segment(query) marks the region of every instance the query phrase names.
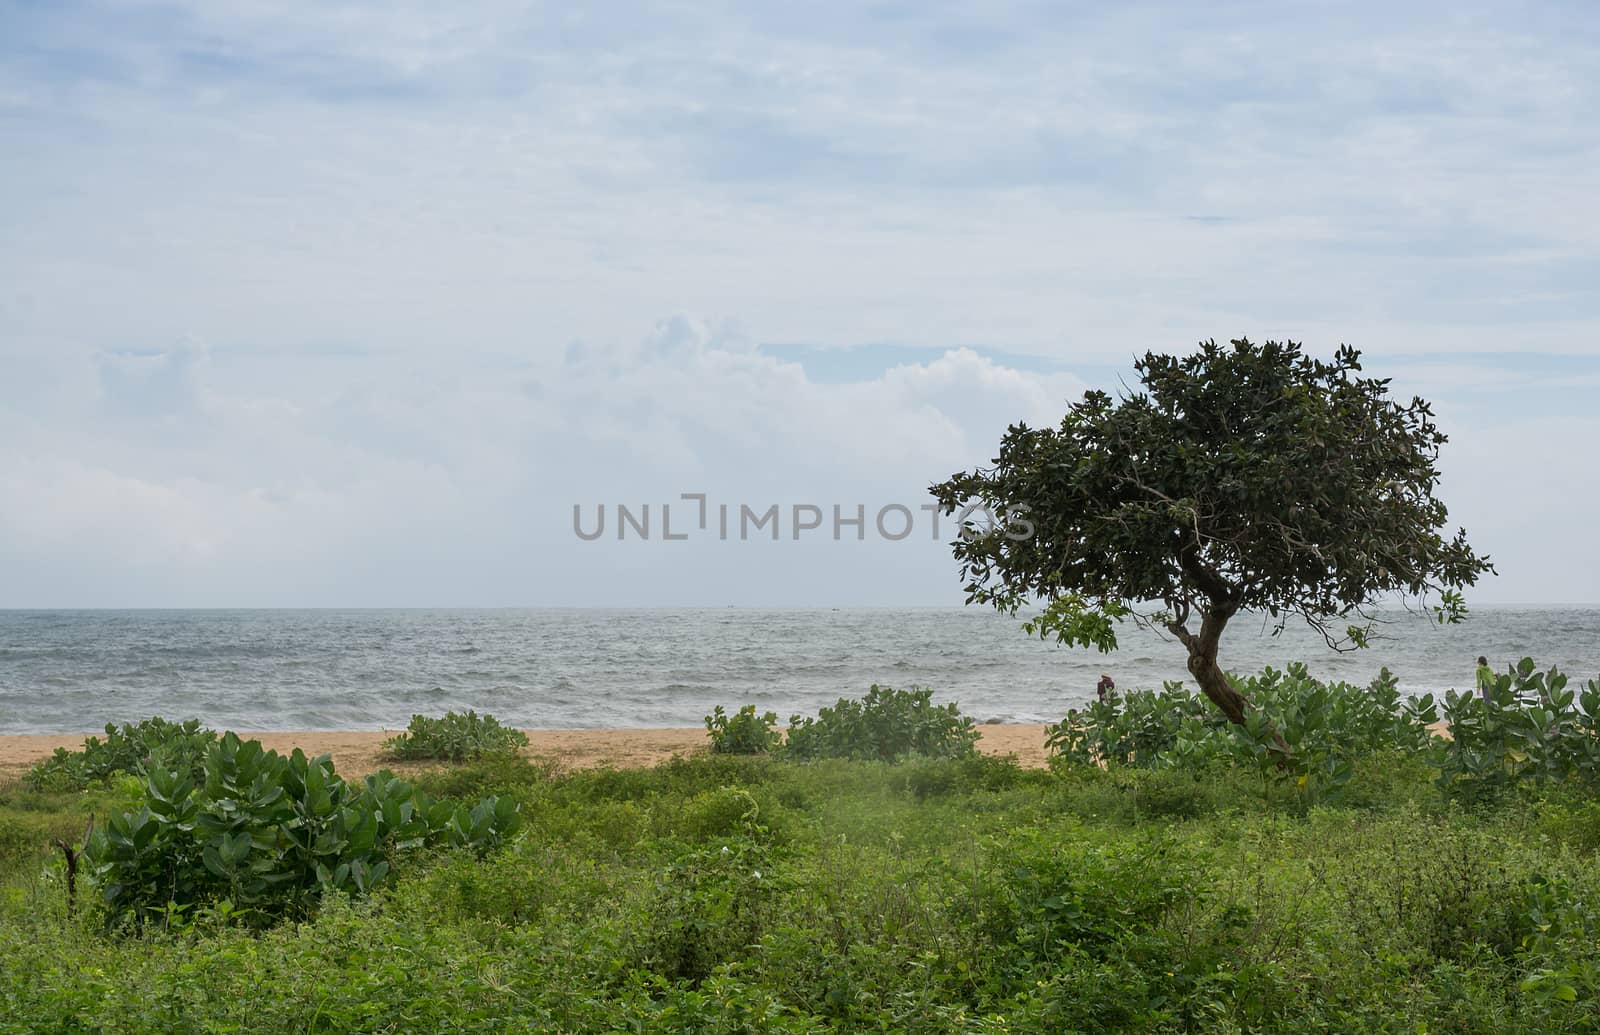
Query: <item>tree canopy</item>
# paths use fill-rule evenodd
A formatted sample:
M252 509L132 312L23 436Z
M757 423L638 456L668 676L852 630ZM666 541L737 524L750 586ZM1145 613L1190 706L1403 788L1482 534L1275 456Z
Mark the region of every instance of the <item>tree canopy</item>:
M1142 387L1117 397L1090 390L1054 428L1009 427L992 466L956 474L930 490L948 514L975 504L1021 520L982 527L969 521L953 545L971 601L1013 612L1027 603L1047 605L1032 629L1068 642L1108 649L1115 645L1114 619L1127 617L1168 630L1189 648L1189 668L1209 696L1237 721L1246 707L1216 666L1217 642L1228 620L1242 610L1265 612L1281 622L1301 617L1338 649L1364 645L1371 626L1366 607L1385 597L1431 604L1440 620L1454 621L1465 611L1459 591L1493 568L1469 546L1464 531L1446 534L1447 510L1436 496L1439 449L1446 441L1425 401L1391 399L1388 379L1363 377L1358 350L1342 345L1329 363L1307 355L1295 341L1254 343L1242 338L1223 346L1210 339L1187 357L1148 353L1135 364Z

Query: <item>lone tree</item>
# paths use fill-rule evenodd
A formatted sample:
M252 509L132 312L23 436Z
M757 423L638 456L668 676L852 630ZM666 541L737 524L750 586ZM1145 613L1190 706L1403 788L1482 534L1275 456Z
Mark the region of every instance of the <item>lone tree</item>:
M1469 547L1463 530L1445 538L1446 507L1435 496L1438 450L1445 441L1423 399L1402 404L1388 397L1388 380L1362 377L1358 351L1343 345L1330 363L1306 356L1300 344L1236 340L1226 347L1208 340L1186 358L1149 353L1135 364L1144 389L1117 398L1092 390L1053 428L1009 427L993 467L958 474L930 489L945 513L963 513L961 536L951 545L967 582L968 598L1014 614L1023 604L1044 603L1044 610L1024 628L1064 643L1113 650L1118 619L1168 631L1188 649L1188 669L1209 699L1238 724L1250 706L1218 665L1218 643L1229 621L1242 610L1265 612L1282 627L1301 617L1337 650L1365 646L1373 626L1367 607L1385 597L1431 608L1439 622L1457 622L1466 611L1459 591L1493 567ZM978 507L997 518L985 524L968 518Z

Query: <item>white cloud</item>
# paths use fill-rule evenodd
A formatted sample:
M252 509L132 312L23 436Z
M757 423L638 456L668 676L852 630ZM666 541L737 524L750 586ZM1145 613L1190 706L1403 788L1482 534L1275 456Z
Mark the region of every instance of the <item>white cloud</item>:
M951 588L943 551L759 557L760 582L747 578L754 555L558 551L572 500L703 489L784 498L901 499L958 467L986 459L1007 422L1052 419L1085 382L1111 381L1135 353L1237 334L1358 345L1439 404L1448 426L1509 423L1523 411L1484 413L1481 396L1517 389L1517 403L1580 412L1570 388L1596 372L1548 360L1600 355L1593 169L1600 165L1594 20L1580 8L1469 12L1456 5L1359 5L1328 14L1251 4L1064 9L931 3L891 11L851 4L576 5L67 0L10 12L0 54L0 424L6 602L602 602L625 585L661 601L749 585L759 599L923 599ZM1458 434L1447 455L1454 471L1540 471L1583 500L1594 468L1561 441L1524 428L1507 436ZM758 345L901 343L949 350L848 384L824 384ZM1518 539L1539 534L1516 501L1460 490L1508 563L1528 549L1528 594L1584 593L1578 576ZM1505 353L1547 353L1545 367L1525 370ZM996 363L989 349L1048 362ZM1438 355L1494 354L1446 367ZM662 313L726 314L710 324Z
M757 554L730 543L640 554L632 543L581 545L570 530L571 505L659 504L696 490L728 503L868 507L924 504L927 483L988 455L1005 424L1021 417L1048 419L1083 383L1068 375L1023 375L966 349L893 368L863 383L814 384L800 365L763 355L730 330L675 317L635 344L577 350L558 364L516 364L468 374L436 362L404 368L385 357L347 362L329 371L318 357L274 358L281 381L265 387L251 377L254 357L217 352L195 364L192 350L102 359L112 369L140 373L117 406L87 406L61 426L0 405L0 431L25 448L0 456L0 480L9 504L0 517L11 563L0 605L130 602L181 604L390 603L512 603L615 602L619 593L666 604L683 593L685 579L710 579L690 592L705 601L785 601L788 589L835 569L830 591L885 602L916 595L955 598L941 542L882 544L864 553L819 556L810 544ZM898 573L913 548L925 569L916 588L869 583L875 567Z
M465 372L445 359L398 361L393 357L270 357L273 379L256 376L262 356L193 348L99 361L141 372L131 403L108 404L70 355L31 370L41 382L89 389L89 396L62 420L13 400L0 403L0 435L18 447L1 455L0 558L8 572L0 604L431 604L956 602L960 595L946 547L921 515L914 539L901 543L791 542L786 517L783 543L659 542L581 543L571 532L571 506L660 506L696 490L735 507L853 506L921 505L930 482L990 457L1006 424L1053 422L1090 381L1070 373L1024 373L967 348L893 366L865 380L821 384L800 365L766 355L735 329L677 317L630 342L573 349L558 360L514 361ZM1474 404L1482 385L1445 365L1445 497L1478 546L1495 555L1503 575L1476 594L1483 601L1592 598L1586 575L1600 560L1586 532L1600 482L1600 460L1581 447L1600 431L1590 417L1525 415L1521 397ZM1414 364L1408 377L1425 381L1429 364Z
M501 350L524 347L530 327L557 348L574 338L621 341L664 311L726 312L782 341L997 344L1074 358L1123 359L1134 349L1247 330L1360 340L1375 349L1596 351L1593 167L1600 158L1593 45L1556 18L1474 22L1446 6L1400 18L1387 6L1324 16L1241 7L1228 14L1162 7L1064 17L1002 6L980 20L936 4L888 21L849 5L821 5L802 19L741 5L685 10L646 5L555 10L489 3L465 8L347 4L116 4L35 16L46 45L75 54L76 75L12 61L0 75L24 101L8 132L27 161L0 167L0 184L19 204L0 272L26 302L10 316L16 331L79 347L157 347L186 336L272 348L309 343Z

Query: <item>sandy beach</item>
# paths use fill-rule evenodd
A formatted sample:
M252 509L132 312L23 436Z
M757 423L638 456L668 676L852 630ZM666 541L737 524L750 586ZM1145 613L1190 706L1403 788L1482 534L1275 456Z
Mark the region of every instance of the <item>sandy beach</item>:
M526 729L530 743L524 755L555 762L560 768L640 767L707 751L708 743L703 727L630 729ZM417 768L416 764L397 764L382 757L383 742L400 731L320 731L241 733L246 738L259 739L267 747L284 753L298 747L312 755L330 753L340 774L358 777L385 767L398 771ZM80 749L87 734L0 735L0 785L13 781L58 747ZM989 724L980 726L979 750L992 755L1015 755L1023 766L1042 767L1046 761L1043 724Z

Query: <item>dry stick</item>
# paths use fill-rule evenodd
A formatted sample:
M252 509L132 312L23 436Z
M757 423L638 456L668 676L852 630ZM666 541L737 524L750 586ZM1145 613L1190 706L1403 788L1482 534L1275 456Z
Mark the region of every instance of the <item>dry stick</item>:
M78 860L81 854L87 850L94 826L94 818L91 812L84 834L82 848L77 850L58 837L54 842L64 855L66 864L67 910L68 917L74 914L75 906L75 889Z

